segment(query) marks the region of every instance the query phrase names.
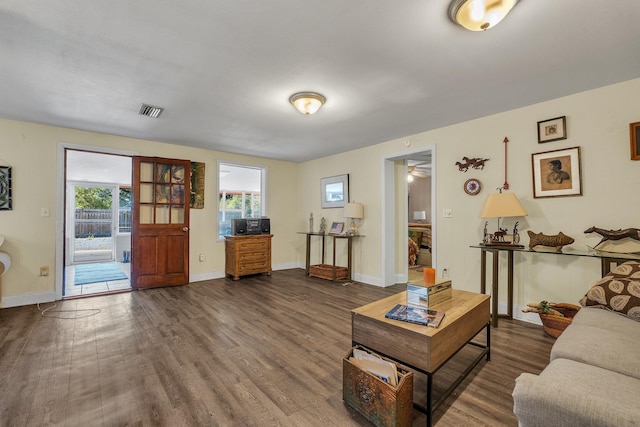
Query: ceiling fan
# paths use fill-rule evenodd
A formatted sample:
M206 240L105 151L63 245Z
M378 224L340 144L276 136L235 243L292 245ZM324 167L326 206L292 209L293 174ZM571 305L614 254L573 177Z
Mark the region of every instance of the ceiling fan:
M428 176L430 176L430 166L419 168L417 164L413 166L408 166L408 174L418 178L424 178Z

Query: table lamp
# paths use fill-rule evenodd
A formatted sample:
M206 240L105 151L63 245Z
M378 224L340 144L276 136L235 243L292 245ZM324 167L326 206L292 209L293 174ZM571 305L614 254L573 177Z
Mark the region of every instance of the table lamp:
M413 217L414 221L418 221L422 222L425 221L426 223L426 211L414 211L413 213Z
M364 209L362 204L353 202L351 203L346 203L344 209L344 218L350 218L351 222L347 231L347 235L358 235L358 230L354 219L362 219Z
M488 234L486 224L485 227L483 241L480 245L491 246L506 246L523 248L525 246L519 245L519 236L517 232L517 222L511 235L508 234L506 229L500 229L500 218L526 216L527 212L522 206L514 193L503 193L501 188L499 188L499 193L492 193L486 199L479 217L484 218L498 218L498 230L492 234ZM510 241L505 239L506 236L512 236Z

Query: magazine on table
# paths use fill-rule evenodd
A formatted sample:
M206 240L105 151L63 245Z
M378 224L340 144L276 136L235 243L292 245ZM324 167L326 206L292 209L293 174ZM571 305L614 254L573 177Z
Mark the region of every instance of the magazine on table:
M421 307L402 305L404 304L398 304L385 315L386 318L408 322L432 327L437 328L440 324L446 312L441 311L431 310Z

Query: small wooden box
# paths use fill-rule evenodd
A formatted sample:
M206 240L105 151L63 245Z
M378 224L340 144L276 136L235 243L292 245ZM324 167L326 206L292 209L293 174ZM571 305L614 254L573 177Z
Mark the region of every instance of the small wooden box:
M326 264L318 264L309 266L309 276L317 277L323 279L334 280L333 273L334 266ZM336 274L335 280L342 280L348 278L348 269L345 267L335 266Z
M343 360L343 400L349 405L378 427L396 427L411 426L413 422L413 373L404 371L398 370L398 386L393 386L366 371L365 372L348 360L353 354L353 347ZM369 353L375 354L368 350Z

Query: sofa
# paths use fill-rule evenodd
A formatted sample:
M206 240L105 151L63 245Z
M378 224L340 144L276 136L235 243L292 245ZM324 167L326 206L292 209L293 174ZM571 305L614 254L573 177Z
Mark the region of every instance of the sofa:
M408 226L408 242L409 266L431 267L432 260L431 251L431 224L409 223Z
M518 377L512 394L514 402L514 412L521 427L540 426L617 426L640 426L640 263L633 261L621 264L600 280L594 283L580 302L582 307L575 316L570 324L553 345L550 356L550 362L539 375L524 373Z

